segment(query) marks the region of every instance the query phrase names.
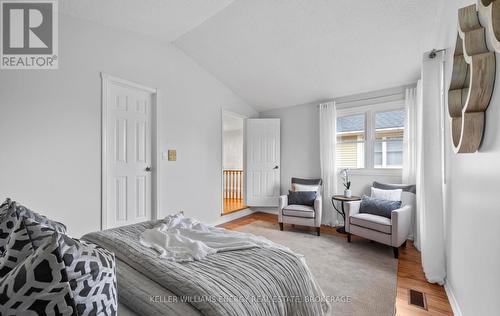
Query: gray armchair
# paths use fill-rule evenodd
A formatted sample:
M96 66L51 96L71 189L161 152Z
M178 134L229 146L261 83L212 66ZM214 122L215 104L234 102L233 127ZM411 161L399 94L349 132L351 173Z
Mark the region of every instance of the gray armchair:
M347 234L347 241L351 243L351 234L355 235L381 243L388 245L393 247L395 258L398 258L400 246L406 246L406 241L411 232L412 226L413 214L415 207L415 185L388 185L375 182L374 187L385 189L403 189L402 200L402 208L392 211L390 219L385 217L364 213L359 213L361 201L347 202L345 211L346 215L345 227Z
M284 195L280 196L278 220L281 232L285 224L303 225L304 226L316 227L317 236L320 236L320 231L322 212L322 204L321 189L322 179L308 179L292 178L292 188L294 184L311 186L318 185L317 195L313 206L295 205L288 205L288 196Z

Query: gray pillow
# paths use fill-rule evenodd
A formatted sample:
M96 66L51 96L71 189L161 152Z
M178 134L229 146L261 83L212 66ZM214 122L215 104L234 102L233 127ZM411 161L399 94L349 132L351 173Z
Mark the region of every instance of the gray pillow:
M390 190L398 189L402 189L404 193L405 192L409 192L415 194L416 194L416 185L398 184L386 184L375 181L374 181L372 186L379 189Z
M317 194L316 191L289 191L288 200L288 205L297 205L314 206L314 202Z
M393 201L381 199L372 198L367 196L363 196L361 202L359 213L366 213L380 216L388 218L391 218L391 211L401 208L402 201Z

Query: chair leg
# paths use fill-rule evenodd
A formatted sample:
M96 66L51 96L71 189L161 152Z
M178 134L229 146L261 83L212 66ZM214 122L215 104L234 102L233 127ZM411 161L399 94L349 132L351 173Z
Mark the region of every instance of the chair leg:
M347 242L350 243L351 241L351 234L349 233L347 233Z
M402 247L406 248L407 244L407 243L406 239L402 245Z
M283 231L283 223L279 223L280 229L280 231Z
M399 248L397 247L393 247L394 256L397 260L399 257Z
M320 236L320 227L318 227L316 228L317 232L317 236Z

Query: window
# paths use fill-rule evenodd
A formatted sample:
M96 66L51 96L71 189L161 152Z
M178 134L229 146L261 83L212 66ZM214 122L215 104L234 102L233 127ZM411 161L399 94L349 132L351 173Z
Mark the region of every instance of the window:
M403 154L403 140L405 117L405 111L401 105L383 105L379 106L372 106L343 110L339 110L337 114L337 150L336 155L338 168L362 169L398 169L402 168Z
M403 154L403 136L404 132L405 110L395 110L397 111L375 112L375 133L374 156L374 168L402 168Z
M349 168L353 169L358 168L364 168L365 158L365 145L366 141L365 134L366 118L365 114L358 114L349 116L339 117L337 120L337 151L336 155L337 161L337 165L341 168Z

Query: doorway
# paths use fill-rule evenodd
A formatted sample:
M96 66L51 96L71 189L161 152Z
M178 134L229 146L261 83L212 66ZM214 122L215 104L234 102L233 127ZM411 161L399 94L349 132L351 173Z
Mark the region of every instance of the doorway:
M140 85L123 79L102 74L102 220L102 229L117 227L154 219L158 208L156 195L158 180L158 165L155 158L157 154L157 90Z
M245 201L245 187L244 154L245 150L244 137L244 127L245 117L227 111L223 111L222 116L222 168L223 198L222 215L226 215L247 208Z

